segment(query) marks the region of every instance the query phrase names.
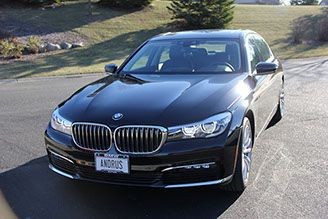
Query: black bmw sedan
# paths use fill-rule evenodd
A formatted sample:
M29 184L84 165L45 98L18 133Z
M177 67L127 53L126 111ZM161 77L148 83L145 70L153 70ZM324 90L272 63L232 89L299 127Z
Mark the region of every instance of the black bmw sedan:
M204 30L160 34L146 41L130 55L120 67L110 64L105 66L107 76L80 89L56 108L45 132L45 142L51 169L57 173L70 178L123 185L172 188L211 185L218 185L231 191L242 191L247 187L252 159L252 149L256 140L269 124L274 124L282 118L284 110L284 76L281 64L262 37L253 31L231 30Z

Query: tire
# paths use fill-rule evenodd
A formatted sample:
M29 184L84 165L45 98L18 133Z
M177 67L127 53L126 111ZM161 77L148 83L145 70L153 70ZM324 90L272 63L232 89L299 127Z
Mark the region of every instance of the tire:
M284 83L283 81L281 91L279 97L278 105L277 110L275 114L272 118L270 126L272 126L279 122L283 117L285 109L285 102L284 98L285 96L284 87Z
M248 184L249 175L251 166L252 159L253 139L253 134L251 126L251 123L248 117L244 117L243 122L241 137L240 141L239 141L237 161L236 163L235 172L232 181L228 184L221 187L225 190L236 192L243 192Z

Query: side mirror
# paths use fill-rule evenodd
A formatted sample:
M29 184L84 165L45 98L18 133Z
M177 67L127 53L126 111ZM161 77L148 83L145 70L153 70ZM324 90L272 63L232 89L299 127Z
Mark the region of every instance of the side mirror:
M272 74L276 72L279 66L275 63L267 62L261 62L256 65L256 74L259 75L265 75Z
M104 68L106 73L115 73L118 67L116 64L106 64Z

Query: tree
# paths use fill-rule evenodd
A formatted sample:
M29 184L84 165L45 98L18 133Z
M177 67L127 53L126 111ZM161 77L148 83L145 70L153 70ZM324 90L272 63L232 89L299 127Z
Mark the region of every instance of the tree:
M205 29L216 28L221 29L226 28L228 24L232 21L233 17L233 7L234 0L173 0L171 4L166 8L173 14L172 19L178 21L176 22L182 21L186 28L201 29Z
M154 0L100 0L99 4L107 5L112 7L125 8L139 8L144 7L149 5Z

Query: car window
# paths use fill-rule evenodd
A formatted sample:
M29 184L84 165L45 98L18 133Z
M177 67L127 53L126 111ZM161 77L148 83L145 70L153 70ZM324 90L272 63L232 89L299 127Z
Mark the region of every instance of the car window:
M264 40L264 39L258 36L255 36L254 40L259 50L261 57L261 61L263 61L264 62L269 60L272 56L271 50L269 48L267 44Z
M161 53L160 60L159 62L161 63L165 63L164 62L169 60L170 59L169 56L169 47L165 47Z
M166 46L160 54L160 58L159 63L157 69L161 69L164 63L170 59L169 54L169 48L167 47Z
M261 55L255 39L254 36L249 36L251 37L248 37L247 45L248 49L248 55L250 63L251 69L252 72L256 71L255 70L256 65L260 62L261 62Z
M226 52L226 45L225 43L219 44L211 43L213 44L207 43L209 44L203 44L195 46L198 48L202 48L206 49L209 53L211 53Z
M168 40L150 41L137 52L128 62L123 68L123 72L144 73L209 73L228 72L241 72L241 61L240 46L238 41L229 40L207 39L181 39L177 40Z
M152 52L152 48L149 48L145 50L144 53L140 54L140 55L136 61L136 62L132 64L134 65L131 65L131 69L132 71L135 70L142 69L146 67L149 60L150 56Z

